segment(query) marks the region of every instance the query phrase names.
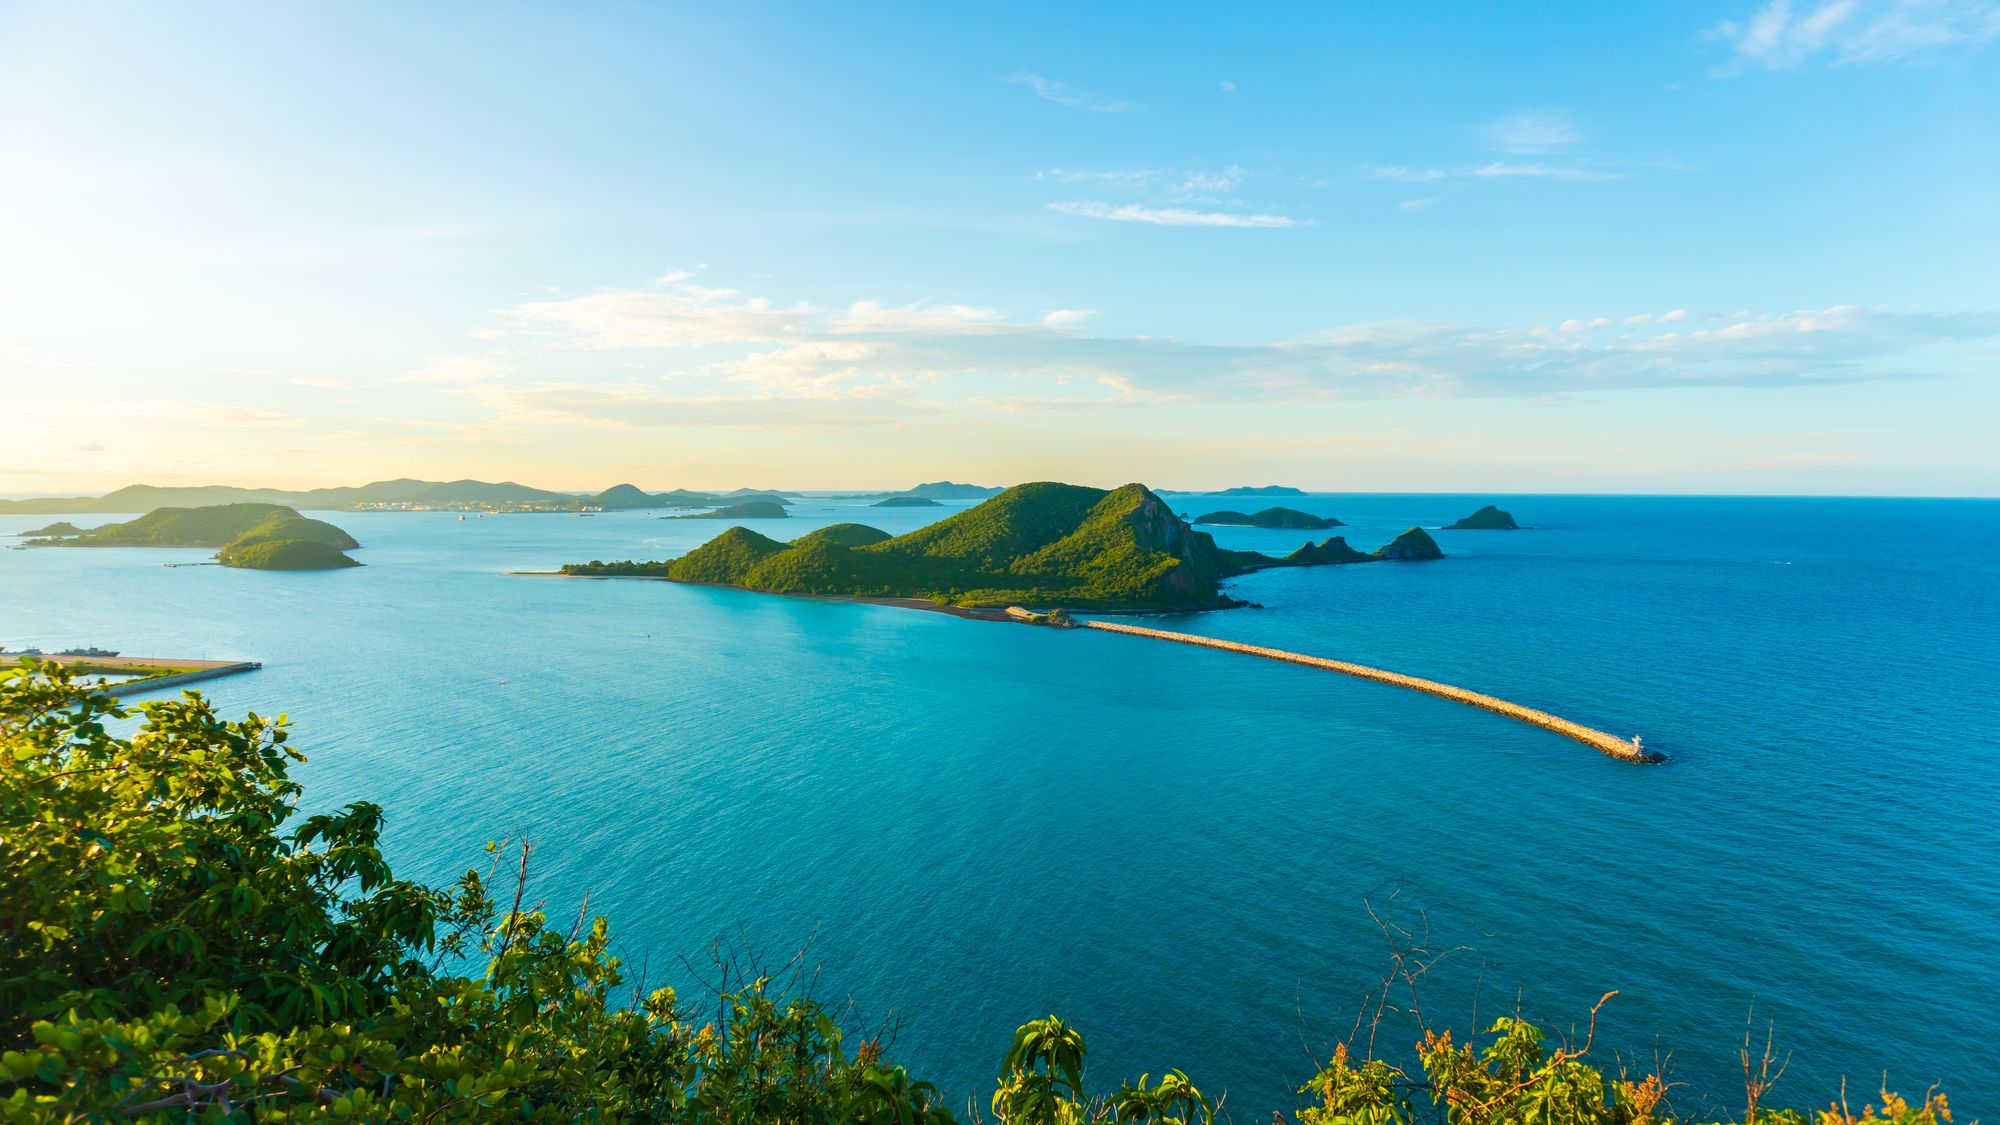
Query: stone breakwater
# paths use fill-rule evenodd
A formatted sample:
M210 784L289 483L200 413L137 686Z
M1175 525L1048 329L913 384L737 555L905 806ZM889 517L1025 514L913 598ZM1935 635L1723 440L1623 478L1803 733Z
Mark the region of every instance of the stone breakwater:
M1424 692L1490 711L1569 737L1609 756L1631 762L1661 762L1660 754L1643 749L1637 738L1626 739L1567 720L1553 714L1452 685L1357 664L1210 637L1096 620L1080 621L1084 628L1151 638L1245 654L1332 671L1338 673Z

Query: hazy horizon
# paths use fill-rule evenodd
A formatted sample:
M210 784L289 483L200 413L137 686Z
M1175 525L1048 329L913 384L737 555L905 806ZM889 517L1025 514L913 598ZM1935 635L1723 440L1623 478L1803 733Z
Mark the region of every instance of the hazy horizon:
M1175 489L1276 481L1316 491L1735 495L2000 496L1999 339L2000 5L1979 0L1715 1L1599 10L1218 12L1170 7L904 13L892 7L566 8L353 5L242 10L213 5L0 4L0 140L16 173L0 180L1 495L86 495L134 483L308 488L393 478L514 480L540 487L906 487L921 480L1142 482Z

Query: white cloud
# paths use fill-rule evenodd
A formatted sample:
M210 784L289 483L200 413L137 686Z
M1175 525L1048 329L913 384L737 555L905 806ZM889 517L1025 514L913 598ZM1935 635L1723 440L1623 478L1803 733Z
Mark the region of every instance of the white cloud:
M1028 86L1037 96L1051 102L1092 112L1109 113L1131 112L1137 107L1128 101L1106 99L1093 92L1080 89L1067 82L1045 78L1031 73L1023 73L1007 80Z
M289 429L304 426L304 420L298 417L264 409L233 404L181 399L144 399L106 403L101 409L116 415L191 426L221 428L272 428Z
M1723 20L1705 34L1734 48L1736 68L1792 69L1818 60L1837 65L1898 61L1945 48L1983 44L2000 36L2000 4L1985 0L1823 0L1817 4L1797 5L1791 0L1770 0L1743 20Z
M1687 309L1626 317L1618 330L1608 316L1574 317L1551 329L1399 322L1355 324L1297 339L1233 345L1191 343L1168 338L1094 336L1074 331L1086 312L1055 309L1036 321L983 306L929 303L894 306L862 300L837 313L798 312L786 321L786 339L732 358L692 360L657 375L701 392L663 395L644 382L608 389L581 406L548 389L489 382L466 384L458 392L507 413L499 421L587 416L608 425L620 406L632 405L654 425L814 425L813 403L827 404L830 419L870 425L903 409L964 409L981 402L1016 410L1026 404L1148 403L1401 397L1538 397L1652 387L1821 385L1924 374L1911 357L1930 345L2000 339L2000 315L1891 313L1844 307L1734 318L1713 328L1687 329ZM546 318L554 346L603 348L605 326L588 318ZM692 347L685 334L637 323L617 346L673 351Z
M1246 174L1243 168L1234 165L1221 169L1164 170L1158 169L1094 171L1054 168L1035 173L1032 180L1074 185L1092 185L1120 191L1156 193L1177 200L1210 197L1234 191L1241 186Z
M1451 174L1442 169L1430 168L1415 168L1399 166L1368 166L1367 171L1371 178L1393 180L1403 182L1428 182L1446 178Z
M1218 84L1220 89L1225 92L1233 92L1237 90L1237 86L1235 82L1228 80L1221 80Z
M675 280L662 291L609 290L583 297L518 305L506 311L507 319L517 328L554 334L569 340L576 346L596 348L665 347L718 343L763 342L783 339L796 333L815 313L809 305L777 306L762 298L747 298L735 290L706 288Z
M1428 207L1436 201L1436 197L1424 197L1405 200L1397 204L1398 210L1418 210Z
M1236 228L1286 228L1309 225L1309 221L1281 215L1198 211L1182 208L1147 207L1135 204L1117 205L1092 201L1081 201L1049 203L1050 209L1072 216L1112 221L1145 223L1172 226L1198 226Z
M1552 152L1576 145L1584 139L1580 129L1566 116L1551 112L1527 112L1502 118L1488 125L1484 131L1489 146L1504 152L1527 154Z
M1010 330L1016 326L1008 324L1003 313L998 309L950 304L917 303L901 306L885 306L875 301L854 302L848 312L832 317L833 332L851 334L903 334L978 335Z
M487 357L460 355L433 356L420 368L394 376L390 381L400 383L468 384L487 381L509 373L513 368L509 365Z
M1510 178L1538 178L1579 181L1605 181L1623 179L1622 175L1574 165L1559 165L1543 163L1524 163L1492 162L1464 170L1462 174L1481 179Z
M1576 163L1520 162L1494 162L1451 168L1370 165L1366 170L1370 178L1408 183L1427 183L1450 179L1485 179L1530 178L1591 182L1609 181L1623 179L1624 175Z

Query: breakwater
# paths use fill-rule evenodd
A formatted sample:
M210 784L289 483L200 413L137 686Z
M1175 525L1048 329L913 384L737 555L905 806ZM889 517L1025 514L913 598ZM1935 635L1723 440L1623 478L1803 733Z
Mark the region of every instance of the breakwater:
M1216 638L1096 620L1079 621L1084 628L1145 637L1245 654L1316 668L1432 694L1509 717L1568 737L1617 759L1635 762L1658 762L1663 756L1642 748L1637 738L1626 739L1532 708L1447 684L1358 664Z
M261 668L261 661L220 663L167 675L111 684L105 689L109 695L121 696L177 687L187 684L254 670Z

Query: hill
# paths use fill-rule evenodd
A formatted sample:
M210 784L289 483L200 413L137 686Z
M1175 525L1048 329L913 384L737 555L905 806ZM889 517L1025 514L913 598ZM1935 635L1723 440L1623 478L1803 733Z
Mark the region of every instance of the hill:
M583 504L600 507L606 510L621 510L662 506L654 496L628 483L621 483L585 499Z
M1194 530L1144 485L1132 484L1112 491L1043 481L1010 489L981 504L899 538L853 523L824 529L786 544L738 526L673 562L572 563L561 570L572 576L648 576L779 593L927 599L960 606L1049 605L1095 610L1210 609L1242 604L1219 588L1225 579L1267 568L1351 563L1417 556L1413 547L1384 555L1362 555L1339 540L1303 547L1285 558L1220 549L1208 534Z
M219 552L218 559L224 566L247 569L294 571L346 568L363 565L336 548L321 542L297 539L274 539L232 544Z
M1432 537L1421 528L1412 527L1400 535L1389 544L1377 550L1373 557L1383 560L1412 561L1427 561L1441 559L1445 556Z
M1444 527L1443 530L1519 530L1519 526L1511 514L1492 505L1487 505L1468 516Z
M1293 509L1273 507L1249 515L1231 510L1211 512L1192 521L1199 525L1245 526L1276 529L1299 529L1316 530L1344 526L1341 520L1329 517L1320 517Z
M14 533L18 537L51 537L74 536L83 534L85 529L79 527L67 521L59 521L41 528Z
M789 514L781 502L772 500L753 500L746 502L726 505L711 511L681 516L663 517L673 519L760 519L787 518Z
M134 520L104 525L73 537L33 540L32 546L215 548L223 565L254 569L322 569L361 565L341 552L360 546L345 530L324 521L308 518L283 505L248 502L192 508L160 508Z
M948 481L922 483L895 495L925 498L936 500L953 499L986 499L1000 494L1003 490L995 487L981 486Z
M1242 496L1303 496L1308 495L1303 490L1289 486L1265 485L1263 486L1238 486L1217 490L1172 490L1171 494L1182 495Z
M298 512L284 505L245 502L192 508L160 508L134 520L104 525L60 542L65 546L223 547L245 541L288 539L319 542L343 551L360 545L342 529L326 522L301 516Z
M942 506L938 501L927 497L917 496L898 495L889 497L875 502L870 506L885 508L910 507L937 507Z

